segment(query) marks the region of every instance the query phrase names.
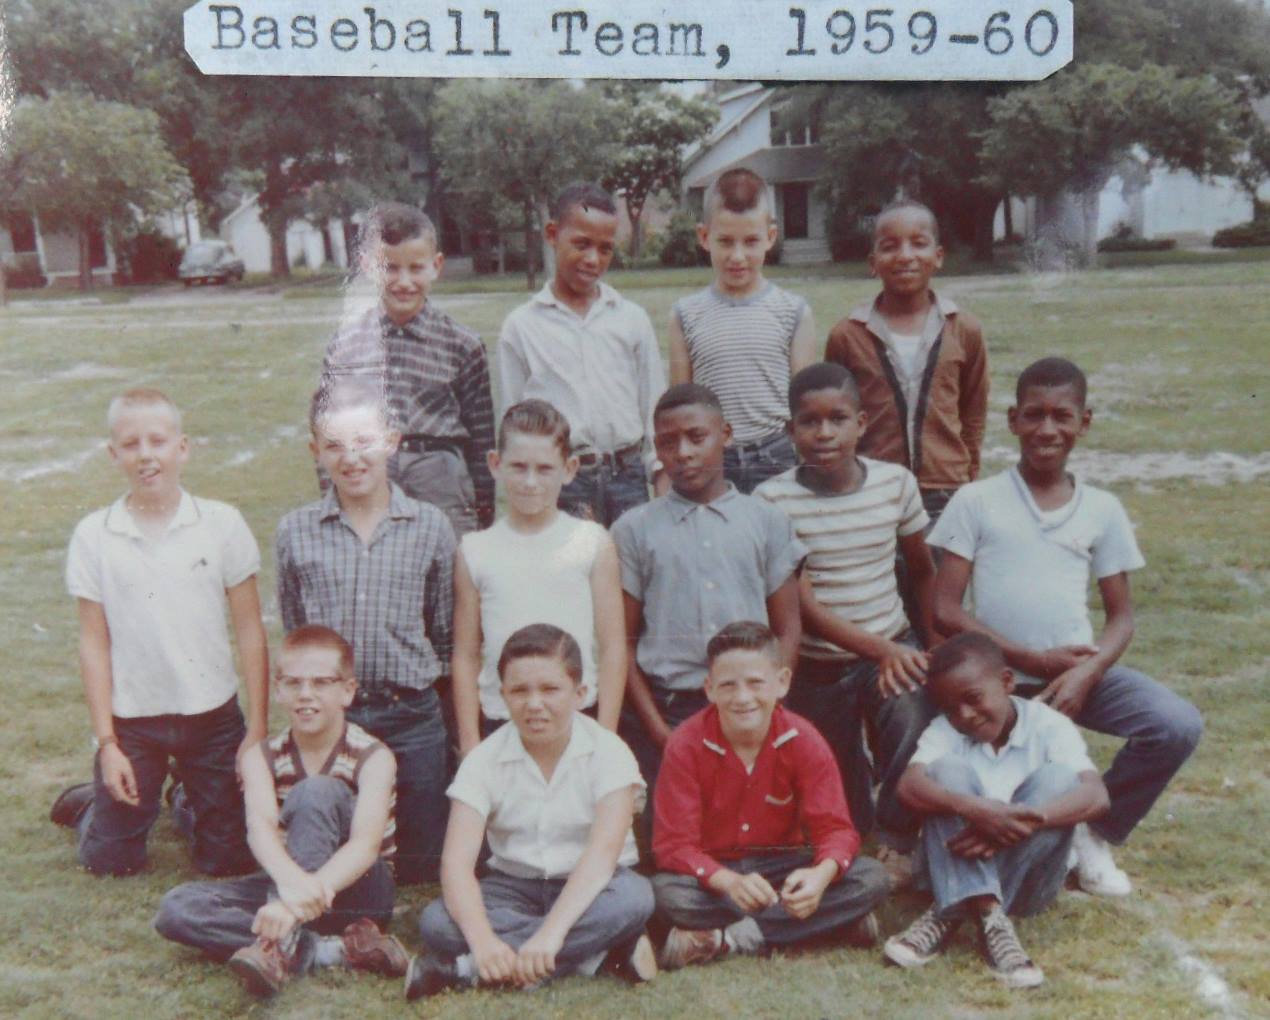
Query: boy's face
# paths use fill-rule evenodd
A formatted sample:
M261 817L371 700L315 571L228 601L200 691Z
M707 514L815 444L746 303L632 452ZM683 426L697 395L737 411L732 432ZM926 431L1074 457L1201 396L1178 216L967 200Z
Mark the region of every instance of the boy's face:
M618 220L615 215L595 208L576 205L567 210L561 222L549 221L544 230L545 237L554 250L556 259L555 283L567 296L585 299L593 294L600 278L610 265L614 252Z
M676 491L690 499L701 495L716 485L723 472L724 450L731 438L731 429L716 409L691 403L656 414L654 422L654 442L657 453Z
M792 440L803 463L827 472L835 470L855 456L856 448L867 422L866 414L855 406L846 392L835 387L805 392L799 399L796 411L789 424Z
M111 459L127 478L133 495L150 499L173 494L179 489L181 470L188 458L189 444L170 409L160 405L141 405L124 409L117 417L111 429L108 450Z
M388 487L388 459L396 451L400 436L385 424L380 409L372 405L348 407L334 411L318 421L310 442L310 448L318 465L328 473L339 495L346 499L362 499Z
M584 688L565 672L563 663L556 657L535 657L517 658L508 663L501 679L501 691L512 721L526 747L548 745L568 739L574 713L581 708L584 697Z
M972 655L953 669L930 680L930 689L933 700L957 731L975 742L999 745L1003 742L1016 714L1009 696L1015 686L1012 671L1005 667L995 668Z
M934 274L942 267L944 253L936 238L935 228L930 216L920 209L900 208L880 217L875 227L873 247L869 257L869 265L873 275L880 278L884 292L902 295L926 292Z
M402 241L396 245L380 244L375 258L363 264L363 269L375 280L384 311L397 325L405 325L421 310L426 302L433 284L440 274L444 258L427 237L421 236Z
M576 457L564 458L554 437L509 431L502 451L490 451L487 458L492 473L502 485L512 508L523 517L535 517L555 507L561 490L576 474L578 462Z
M1008 409L1009 430L1019 439L1021 458L1033 471L1049 473L1064 470L1069 455L1079 439L1088 432L1093 413L1082 404L1074 387L1069 384L1055 387L1031 386L1024 391L1019 404Z
M759 284L766 255L776 241L777 227L762 207L738 213L720 207L706 223L697 225L699 244L709 253L717 287L726 293L742 295L750 292Z
M724 734L730 739L743 738L750 741L761 740L768 732L775 707L788 691L790 680L790 669L777 665L766 651L737 649L718 656L710 666L704 685L706 696L718 709Z
M341 675L339 654L336 650L319 646L303 646L282 652L274 684L276 701L287 711L290 725L294 731L310 735L323 733L343 724L344 712L352 702L356 689L355 679Z

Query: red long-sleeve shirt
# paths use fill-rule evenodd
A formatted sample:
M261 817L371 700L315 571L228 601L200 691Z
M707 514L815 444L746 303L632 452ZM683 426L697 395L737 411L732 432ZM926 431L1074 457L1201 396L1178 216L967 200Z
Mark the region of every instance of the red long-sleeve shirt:
M750 773L722 734L718 710L712 705L680 724L667 743L655 790L653 851L658 869L696 876L703 886L726 862L755 854L799 849L812 845L815 863L832 858L844 873L859 849L860 838L851 821L836 763L828 744L809 721L777 705L766 740Z

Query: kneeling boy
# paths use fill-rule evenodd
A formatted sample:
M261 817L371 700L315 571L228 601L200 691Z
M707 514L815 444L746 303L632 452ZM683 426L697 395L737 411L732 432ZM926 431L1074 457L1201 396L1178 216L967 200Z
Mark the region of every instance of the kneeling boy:
M782 665L779 643L770 628L754 621L728 624L709 643L705 691L712 704L677 728L667 744L655 796L654 852L659 872L654 879L658 910L672 925L660 962L667 969L710 960L729 952L750 953L819 936L837 935L856 945L874 945L878 928L871 911L889 890L885 871L875 860L855 856L861 842L850 820L833 754L813 725L777 704L789 688L790 669Z
M401 943L378 928L391 920L394 897L392 870L395 761L387 747L344 718L355 692L352 649L336 632L322 626L305 626L288 634L282 646L275 682L275 697L288 713L290 727L244 755L243 774L249 844L262 870L237 880L187 883L165 894L154 924L164 937L198 948L229 966L253 995L273 995L292 975L316 966L344 966L400 976L408 961Z
M1009 987L1032 987L1043 982L1043 973L1023 951L1008 915L1031 916L1051 904L1064 880L1074 825L1105 814L1110 799L1074 723L1045 704L1011 696L1015 681L999 646L983 634L967 633L943 643L929 658L928 689L943 714L926 729L897 789L901 800L925 816L921 840L935 905L885 945L885 957L902 967L916 967L934 959L965 916L974 917L979 925L984 951L995 975Z
M514 725L501 727L465 757L448 792L452 803L442 860L442 897L424 909L419 929L429 951L412 959L406 982L407 1000L459 985L512 983L524 989L552 977L576 973L593 974L607 961L634 981L654 977L656 966L644 927L654 908L650 882L629 869L638 859L631 828L638 794L644 788L632 753L618 737L579 711L583 699L581 651L575 639L552 624L532 624L513 633L504 644L498 665L502 694ZM486 835L492 852L486 877L478 881L475 868Z

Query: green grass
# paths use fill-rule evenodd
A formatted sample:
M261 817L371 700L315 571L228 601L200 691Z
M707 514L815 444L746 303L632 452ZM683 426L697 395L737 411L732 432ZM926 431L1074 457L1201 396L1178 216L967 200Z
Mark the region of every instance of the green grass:
M65 543L77 518L117 496L120 483L100 449L103 411L111 395L130 384L161 384L184 408L193 446L188 487L241 506L266 553L261 583L270 631L277 635L270 539L279 515L314 496L302 422L321 352L341 309L338 293L317 282L301 304L237 287L112 305L16 301L0 313L0 373L7 398L0 409L0 588L0 640L8 655L6 739L0 753L3 877L0 881L0 1016L8 1018L385 1017L401 1015L400 985L371 978L327 974L296 984L269 1006L249 1004L225 970L161 941L148 925L161 893L191 876L186 856L166 818L151 836L152 866L128 880L95 880L77 869L70 835L47 824L46 808L63 784L86 777L91 753L75 658L74 613L61 581ZM1195 700L1207 716L1207 734L1196 755L1119 857L1137 883L1134 897L1117 904L1066 894L1052 911L1020 925L1022 939L1048 973L1047 985L1035 993L1006 993L986 974L965 934L945 959L914 975L881 966L877 953L828 950L772 961L742 960L665 976L642 990L571 979L529 995L483 993L446 997L410 1011L427 1017L872 1017L1179 1018L1270 1014L1264 914L1264 835L1270 821L1270 710L1267 706L1270 476L1251 481L1209 485L1183 478L1117 482L1150 564L1135 579L1139 631L1128 660ZM1217 451L1264 460L1270 297L1259 262L1209 262L1090 274L946 276L940 286L985 321L992 363L991 468L1002 464L1012 444L1003 422L1013 376L1030 359L1056 351L1089 369L1096 422L1085 446L1092 475L1111 458L1177 452L1200 460ZM856 271L781 269L780 281L811 300L821 332L874 288ZM438 302L492 342L503 316L525 296L517 286L477 293L450 285ZM615 275L663 330L672 302L706 275L685 271ZM1232 1013L1205 1004L1179 957L1189 954L1215 969L1230 988ZM395 929L411 947L423 889L404 890ZM921 908L907 896L885 905L883 929L896 931ZM1099 760L1108 760L1115 742L1091 740Z

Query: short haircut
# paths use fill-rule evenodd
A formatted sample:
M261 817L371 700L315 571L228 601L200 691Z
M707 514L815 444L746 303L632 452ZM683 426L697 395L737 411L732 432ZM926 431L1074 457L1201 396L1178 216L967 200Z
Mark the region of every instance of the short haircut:
M502 417L498 434L497 447L500 454L506 449L509 433L515 433L547 437L553 440L563 459L567 460L571 453L571 436L569 422L555 406L544 400L531 398L515 404L508 408Z
M381 202L371 208L361 226L358 242L358 250L363 255L372 254L380 245L396 245L422 236L435 250L437 246L437 234L433 222L423 211L414 206L398 202Z
M991 637L978 632L968 631L942 642L930 654L927 671L929 680L934 681L958 668L968 661L977 661L989 670L998 673L1006 667L1006 661L1001 648Z
M1051 388L1070 386L1074 389L1081 407L1085 407L1087 396L1087 380L1082 370L1071 361L1058 357L1047 357L1034 362L1024 369L1018 378L1016 386L1016 404L1020 404L1027 389L1033 387Z
M769 186L758 174L747 168L739 167L724 172L707 188L703 200L703 222L708 226L720 208L739 214L757 210L766 213L770 221L774 215L774 204Z
M307 648L321 648L336 652L339 659L339 675L347 680L355 677L354 653L351 645L337 632L326 626L312 624L302 626L287 633L283 638L276 670L281 676L281 657L287 653Z
M577 684L581 683L583 675L582 653L577 642L569 633L554 625L543 622L522 627L514 632L505 642L498 661L497 670L501 681L511 663L522 658L545 658L559 661L567 675Z
M108 431L112 431L119 419L127 411L143 407L167 409L174 421L179 432L182 427L182 416L179 409L166 394L156 388L138 387L127 390L112 399L107 409L106 422Z
M355 408L370 407L378 411L388 428L396 428L395 419L383 384L378 380L369 377L339 380L322 385L312 394L309 410L309 430L315 435L325 419L338 412Z
M779 665L781 661L779 641L773 631L765 624L753 621L741 621L727 624L711 638L707 646L707 664L712 666L716 659L734 650L762 652Z
M822 361L809 365L802 369L791 379L788 392L789 406L791 415L797 414L801 399L808 393L826 389L834 389L845 393L854 408L858 411L862 405L856 380L850 371L840 364Z
M721 404L715 392L704 385L689 382L677 384L668 388L659 399L654 409L654 418L661 414L686 406L703 406L716 412L722 417L723 413Z
M910 210L924 213L930 220L934 239L938 244L940 235L938 219L931 208L919 201L909 198L901 198L890 202L881 209L875 218L874 237L875 242L877 235L877 225L887 216L892 213L905 210Z
M557 194L549 209L550 218L558 224L562 223L572 208L579 207L588 210L594 209L609 215L617 215L617 206L611 194L596 183L577 181L569 184Z

